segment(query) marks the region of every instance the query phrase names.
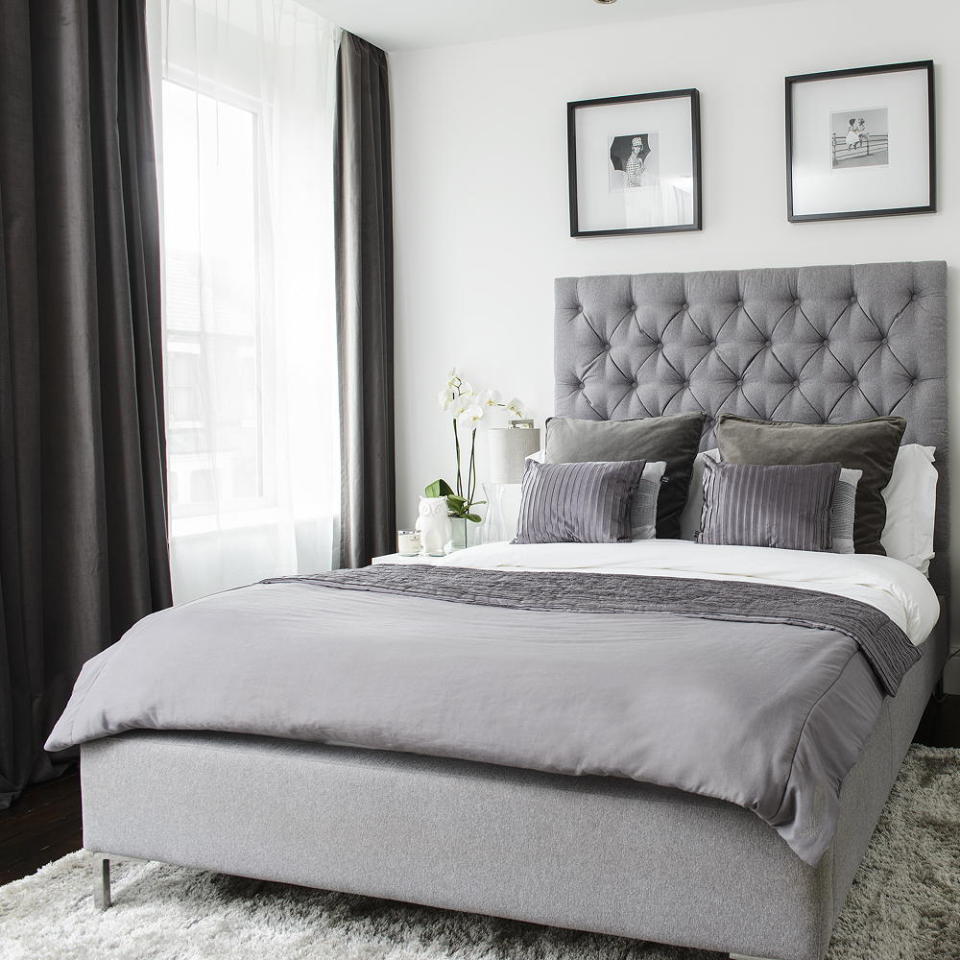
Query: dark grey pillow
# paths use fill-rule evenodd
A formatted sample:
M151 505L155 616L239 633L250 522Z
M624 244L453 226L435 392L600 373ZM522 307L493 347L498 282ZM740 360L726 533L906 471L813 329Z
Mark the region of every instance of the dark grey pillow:
M516 538L511 542L519 544L565 542L614 542L631 539L631 507L632 497L643 472L645 461L599 462L543 464L528 459L522 481L520 506Z
M717 462L708 457L704 461L703 493L704 501L701 529L697 539L702 543L759 546L812 551L830 551L832 546L831 507L841 468L838 463L807 465L745 465Z
M886 507L881 493L890 480L906 424L904 418L889 416L847 423L815 424L755 420L724 414L718 421L717 440L722 460L742 464L810 464L838 462L845 468L863 471L857 488L854 537L856 553L885 554L880 542L886 518Z
M705 414L697 412L632 420L600 421L554 417L546 422L544 457L546 463L647 460L667 462L657 506L657 538L680 538L680 517L687 498L694 459L698 451L705 420Z

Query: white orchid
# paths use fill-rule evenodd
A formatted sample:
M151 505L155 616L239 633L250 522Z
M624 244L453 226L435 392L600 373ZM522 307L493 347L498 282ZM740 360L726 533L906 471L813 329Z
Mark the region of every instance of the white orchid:
M523 404L519 399L513 398L508 401L503 401L502 397L499 391L495 389L486 389L480 395L482 404L486 407L501 407L514 416L520 418L523 416Z
M473 429L483 415L483 408L474 394L460 393L451 404L449 411L458 426L465 429Z
M458 409L464 400L474 396L473 387L462 378L454 366L449 372L445 386L437 395L438 404L443 412L452 412L454 418L458 416Z
M475 430L484 415L484 407L476 402L466 404L462 407L457 415L458 426L466 429Z
M448 504L452 516L478 521L480 517L473 512L473 507L480 502L475 499L477 480L475 449L477 428L484 416L487 408L502 408L517 418L523 417L523 406L516 397L507 402L503 401L499 392L491 388L477 393L454 367L449 370L446 383L436 397L441 410L452 418L457 462L456 488L454 492L443 480L436 481L427 489L447 490ZM465 489L462 468L460 430L471 432L470 452Z
M472 392L472 388L469 383L464 380L456 367L452 367L448 373L448 378L446 384L447 388L455 392Z

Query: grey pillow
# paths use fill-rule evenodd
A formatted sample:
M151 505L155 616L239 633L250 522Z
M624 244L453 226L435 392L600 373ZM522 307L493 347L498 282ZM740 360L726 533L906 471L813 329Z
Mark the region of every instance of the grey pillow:
M599 462L543 464L528 459L521 485L521 500L516 536L512 542L519 544L565 542L615 542L631 539L631 508L634 492L643 472L645 461Z
M831 552L848 554L854 552L854 529L856 489L863 471L842 469L834 491L831 509ZM703 507L703 484L704 460L709 459L718 462L720 458L718 449L714 448L697 454L694 463L690 494L681 519L682 537L687 540L696 540L702 519Z
M848 423L816 424L753 420L724 414L718 421L717 442L723 461L745 464L810 464L838 462L845 468L862 470L862 477L857 487L854 546L858 553L885 554L880 539L885 524L886 510L881 492L890 480L906 423L903 418L890 416Z
M680 517L687 498L693 462L698 450L705 421L703 412L631 420L605 421L555 417L548 420L545 427L545 463L554 463L645 460L650 461L665 461L667 465L657 506L657 536L661 538L678 538L680 534Z
M841 468L838 463L807 465L741 465L704 459L704 495L703 518L698 540L702 543L759 546L811 551L829 551L831 547L831 507Z
M659 497L666 465L664 461L647 462L635 489L632 501L630 526L631 526L631 540L646 540L656 538L656 516Z
M710 458L716 461L720 460L719 450L715 447L701 452L696 456L693 464L690 490L688 498L681 516L681 538L685 540L696 540L701 525L703 508L703 484L704 460Z
M855 553L854 541L855 505L857 487L863 471L857 470L842 469L834 491L831 509L831 552L847 554Z

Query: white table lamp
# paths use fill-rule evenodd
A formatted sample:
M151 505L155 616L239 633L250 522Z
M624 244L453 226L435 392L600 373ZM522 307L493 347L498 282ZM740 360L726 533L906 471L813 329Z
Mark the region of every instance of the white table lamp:
M506 428L492 428L487 431L489 443L489 464L487 472L490 481L496 483L519 483L523 476L526 457L540 449L540 429L525 427L508 427Z

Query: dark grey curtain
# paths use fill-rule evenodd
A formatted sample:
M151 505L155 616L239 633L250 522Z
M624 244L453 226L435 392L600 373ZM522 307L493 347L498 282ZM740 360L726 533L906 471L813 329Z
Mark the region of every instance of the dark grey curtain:
M82 663L105 647L141 616L171 603L167 552L162 398L157 187L147 74L143 0L1 0L0 11L0 511L0 807L8 805L26 783L53 775L57 763L43 752L42 744L66 701Z
M373 555L395 552L395 479L393 386L393 276L390 120L386 54L382 50L345 31L338 55L338 84L335 156L335 196L337 297L341 422L341 507L339 565L353 567L365 565Z

